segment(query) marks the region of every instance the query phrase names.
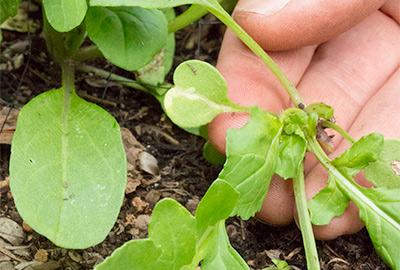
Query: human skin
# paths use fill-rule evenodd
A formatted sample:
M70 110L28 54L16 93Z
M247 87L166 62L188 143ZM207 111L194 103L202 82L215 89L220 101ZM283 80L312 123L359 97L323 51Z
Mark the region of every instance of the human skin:
M400 15L400 2L396 0L383 1L363 0L324 1L320 0L240 0L233 14L234 19L261 45L282 69L301 94L306 104L322 102L334 107L336 123L349 132L350 135L357 139L372 132L382 133L386 138L400 138ZM261 108L278 113L285 109L293 106L288 95L278 81L268 69L231 31L227 29L222 46L217 67L228 83L228 95L232 101L244 106L257 105ZM272 179L268 193L261 210L256 216L261 220L272 225L285 225L291 223L297 217L292 184L291 180L284 180L275 175ZM329 225L313 227L317 239L332 239L344 234L350 234L358 231L365 225L359 219L357 206L352 202L341 217L335 217ZM217 116L208 126L210 140L220 152L225 153L225 144L226 130L230 128L241 128L251 117L247 114L235 114L226 113ZM325 186L327 181L327 173L311 154L307 154L305 166L306 184L306 193L309 200ZM339 156L349 145L343 138L333 132L334 151L328 156L332 158ZM360 175L355 178L359 184L367 187L372 186Z

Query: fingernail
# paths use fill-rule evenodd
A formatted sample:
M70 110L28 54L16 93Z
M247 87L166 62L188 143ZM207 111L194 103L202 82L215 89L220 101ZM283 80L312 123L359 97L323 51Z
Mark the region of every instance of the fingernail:
M256 13L269 16L274 14L281 10L284 6L290 2L290 0L261 0L263 1L257 0L243 0L238 2L236 6L235 11L239 11L250 12Z

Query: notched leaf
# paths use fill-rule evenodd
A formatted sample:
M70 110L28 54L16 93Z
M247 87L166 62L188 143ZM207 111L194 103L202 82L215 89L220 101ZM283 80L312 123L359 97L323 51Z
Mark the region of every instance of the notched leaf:
M363 169L368 166L369 163L374 162L377 158L383 147L384 141L382 134L376 133L371 133L370 135L364 136L343 153L341 156L332 161L332 165L333 165L346 174L352 177Z
M372 182L375 186L380 187L386 187L390 189L400 188L400 141L396 139L385 139L383 148L375 162L371 163L365 168L364 173L368 181Z

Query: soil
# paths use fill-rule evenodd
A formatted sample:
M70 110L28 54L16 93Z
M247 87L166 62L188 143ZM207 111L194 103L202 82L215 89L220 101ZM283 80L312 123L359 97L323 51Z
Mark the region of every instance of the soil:
M17 225L24 228L21 241L14 245L7 241L5 227L0 227L0 269L90 269L127 241L147 237L147 223L156 202L163 198L169 197L175 199L193 213L212 181L216 179L221 167L210 164L202 156L203 139L185 132L172 124L163 112L159 104L152 96L110 81L82 72L76 72L76 83L78 94L104 108L117 119L121 127L126 128L130 137L136 139L138 145L142 147L157 160L160 175L133 165L128 173L132 185L126 196L117 221L106 239L96 246L83 250L69 250L58 247L44 237L31 230L23 221L16 210L7 182L10 151L10 145L1 143L0 172L1 204L0 217L15 221ZM61 75L59 69L52 61L47 51L39 30L32 34L3 30L2 52L21 42L29 41L31 45L15 50L6 58L2 57L0 108L20 108L30 100L42 92L60 87ZM232 218L227 221L227 231L233 246L253 269L262 269L272 265L271 257L287 261L295 269L306 269L305 257L300 232L294 224L284 227L271 227L252 219L244 222L238 218ZM383 269L388 269L376 253L370 240L367 231L364 229L357 234L340 237L331 241L317 241L318 248L322 269ZM177 46L174 67L185 60L196 58L215 65L224 29L212 15L208 16L176 33ZM119 75L133 78L132 73L119 69L105 60L95 60L88 64ZM40 21L40 12L31 12L30 17ZM171 73L167 79L171 83Z

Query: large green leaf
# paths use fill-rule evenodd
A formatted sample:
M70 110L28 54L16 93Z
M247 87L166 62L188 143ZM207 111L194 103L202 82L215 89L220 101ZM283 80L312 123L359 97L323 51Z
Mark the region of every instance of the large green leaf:
M65 97L62 88L41 94L28 103L21 111L18 118L17 128L13 140L10 167L10 185L19 214L34 230L43 235L59 246L67 248L86 248L99 243L105 238L115 222L123 199L126 182L126 160L121 138L119 126L113 117L98 106L87 102L78 97L75 93Z
M237 214L243 219L247 219L259 211L266 196L270 181L276 169L279 143L283 125L278 119L271 115L262 111L257 107L251 107L251 120L247 122L245 126L238 130L232 129L228 130L227 135L227 160L221 173L218 178L229 182L239 193L238 203L233 214Z
M369 164L364 170L365 176L368 180L372 182L375 186L380 187L386 187L389 189L395 189L400 188L400 141L396 139L384 139L384 146L378 157L377 161Z
M90 7L86 19L86 24L89 37L95 43L106 58L118 66L128 70L136 70L144 66L150 62L157 53L159 53L166 43L167 36L168 32L167 27L167 21L162 11L153 9L146 9L139 7Z
M400 244L400 189L389 190L385 188L372 188L368 189L359 187L360 189L367 199L359 198L352 198L360 210L360 217L365 223L371 239L377 252L388 265L394 269L400 269Z
M230 100L227 95L227 85L221 74L210 64L196 60L190 60L179 65L174 72L174 81L175 87L169 90L166 95L164 101L165 108L168 115L174 123L182 127L196 127L204 125L212 121L215 116L224 112L247 111L249 109L238 105Z
M84 18L86 14L87 9L87 5L86 0L43 0L43 5L46 16L49 22L54 29L60 32L67 32L80 25Z
M6 20L7 18L12 17L16 15L18 11L18 7L21 0L2 0L0 3L0 24Z

